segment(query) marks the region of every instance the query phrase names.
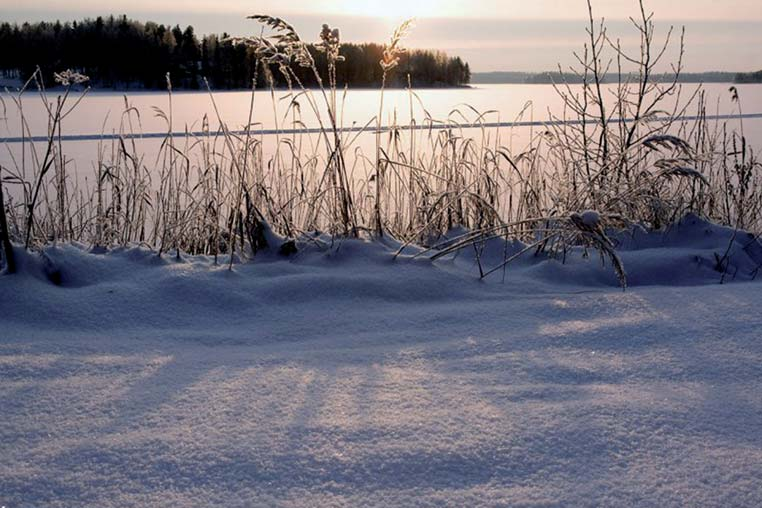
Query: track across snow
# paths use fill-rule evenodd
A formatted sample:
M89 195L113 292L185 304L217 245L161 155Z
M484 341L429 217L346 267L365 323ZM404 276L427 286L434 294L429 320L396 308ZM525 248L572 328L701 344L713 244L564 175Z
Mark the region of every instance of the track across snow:
M33 256L21 260L24 273L0 279L0 504L9 508L47 506L306 506L758 506L762 504L762 285L755 282L709 283L710 271L696 263L697 280L681 286L642 285L623 292L594 260L563 266L550 261L520 265L502 282L480 283L462 260L434 264L406 260L391 262L387 249L352 241L331 254L239 265L231 272L202 257L176 262L136 248L98 255L67 247L47 251L61 272L62 287L41 276ZM584 273L589 283L556 282L573 273ZM684 256L675 245L659 258ZM709 256L696 248L690 256Z

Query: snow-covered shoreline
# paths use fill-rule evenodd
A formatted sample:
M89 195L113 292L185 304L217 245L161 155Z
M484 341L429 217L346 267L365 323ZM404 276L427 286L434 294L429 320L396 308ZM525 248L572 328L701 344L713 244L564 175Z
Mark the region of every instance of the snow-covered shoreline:
M97 255L72 245L45 250L61 285L52 284L45 264L35 255L21 255L21 273L0 278L0 505L11 507L62 506L746 506L761 505L762 421L762 283L744 281L757 260L755 250L733 251L732 263L738 276L721 285L713 258L723 255L734 232L694 220L669 235L636 237L620 248L632 288L622 292L613 273L595 258L558 260L521 259L508 267L505 280L479 281L469 254L433 263L420 259L390 260L395 246L351 240L324 252L306 249L294 259L266 258L228 268L201 257L160 258L145 249L125 249ZM482 259L505 254L486 250Z

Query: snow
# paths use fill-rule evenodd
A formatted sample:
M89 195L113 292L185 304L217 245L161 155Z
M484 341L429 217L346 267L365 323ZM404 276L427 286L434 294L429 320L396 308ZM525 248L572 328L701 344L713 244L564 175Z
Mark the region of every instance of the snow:
M596 229L600 225L601 219L599 212L592 210L586 210L579 215L580 222L591 229Z
M76 244L45 249L48 260L19 252L21 274L0 277L0 507L75 506L759 506L762 502L762 339L762 286L751 278L762 260L761 245L745 235L689 217L666 233L639 232L617 238L632 288L622 292L613 273L595 256L570 255L565 263L525 255L496 277L480 282L472 251L432 263L409 256L393 261L394 242L344 241L325 251L307 247L288 260L271 255L229 269L203 257L162 257L138 247L95 254ZM479 258L485 263L502 260L507 247L490 243ZM722 286L715 259L728 252L729 276ZM54 271L61 285L49 282Z

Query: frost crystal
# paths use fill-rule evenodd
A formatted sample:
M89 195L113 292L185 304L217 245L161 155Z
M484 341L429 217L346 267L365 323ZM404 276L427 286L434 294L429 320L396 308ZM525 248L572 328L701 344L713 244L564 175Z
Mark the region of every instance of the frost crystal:
M68 69L60 73L54 73L55 82L64 86L68 86L81 84L89 81L89 77L80 73Z

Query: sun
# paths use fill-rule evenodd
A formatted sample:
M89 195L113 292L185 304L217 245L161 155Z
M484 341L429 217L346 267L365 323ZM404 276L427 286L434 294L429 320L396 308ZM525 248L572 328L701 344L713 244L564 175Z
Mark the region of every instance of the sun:
M405 18L448 17L457 13L453 10L454 4L463 2L456 2L436 0L400 0L366 1L339 0L331 3L343 13L349 15L364 16L378 18Z

